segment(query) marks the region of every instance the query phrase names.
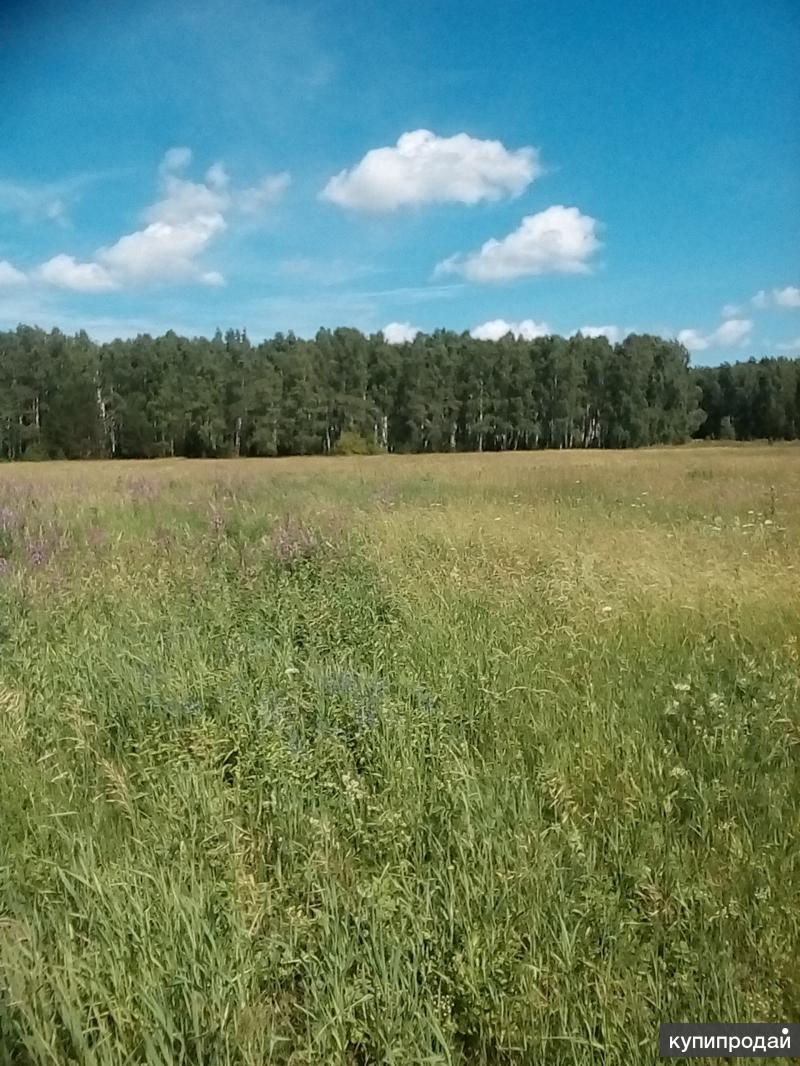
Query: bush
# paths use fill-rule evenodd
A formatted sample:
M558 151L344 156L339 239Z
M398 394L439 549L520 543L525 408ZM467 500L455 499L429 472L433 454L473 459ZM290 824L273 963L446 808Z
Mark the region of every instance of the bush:
M26 445L22 458L27 461L43 462L52 459L64 459L63 452L58 452L51 455L47 448L38 441Z
M383 451L376 442L355 431L345 431L340 436L333 449L333 455L370 455L379 454Z
M719 439L723 441L736 440L736 433L730 416L726 416L721 419L719 434Z

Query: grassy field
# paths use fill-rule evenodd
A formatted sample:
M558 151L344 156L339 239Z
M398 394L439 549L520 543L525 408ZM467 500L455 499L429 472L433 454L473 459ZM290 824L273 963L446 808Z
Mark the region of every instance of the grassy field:
M163 1064L522 1064L632 1066L655 1062L659 1020L800 1020L800 446L702 446L634 452L23 465L0 467L0 1066Z

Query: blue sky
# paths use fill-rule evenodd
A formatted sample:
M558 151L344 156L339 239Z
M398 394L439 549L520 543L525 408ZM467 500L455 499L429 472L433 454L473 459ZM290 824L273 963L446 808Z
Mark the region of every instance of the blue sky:
M88 332L99 339L171 328L190 334L245 326L253 339L288 330L311 336L319 326L352 325L369 332L391 325L393 338L441 326L492 336L509 324L526 335L587 329L650 331L683 338L697 363L800 350L800 10L795 0L704 0L703 4L543 0L433 0L264 3L197 0L165 6L144 2L5 3L0 9L0 327L26 322Z

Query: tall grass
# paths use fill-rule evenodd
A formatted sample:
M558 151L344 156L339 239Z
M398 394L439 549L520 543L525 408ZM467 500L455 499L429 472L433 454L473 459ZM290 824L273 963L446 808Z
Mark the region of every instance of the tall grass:
M0 1064L160 1064L549 1064L651 1064L660 1020L800 1020L798 829L800 825L800 449L754 446L597 455L528 455L24 466L0 472Z

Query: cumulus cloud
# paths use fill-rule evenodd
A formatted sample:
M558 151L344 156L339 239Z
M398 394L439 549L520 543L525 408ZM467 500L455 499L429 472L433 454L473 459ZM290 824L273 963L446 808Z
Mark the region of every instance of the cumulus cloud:
M167 175L163 184L163 197L147 209L144 214L144 220L149 223L160 223L177 226L192 223L197 219L203 219L211 217L221 217L230 205L229 195L222 189L203 183L195 183L173 175Z
M751 302L754 307L762 310L772 306L783 308L800 308L800 287L787 286L782 288L774 288L769 292L763 289L758 291L752 298Z
M412 342L420 330L409 323L392 322L383 327L382 331L385 341L390 344L403 344Z
M581 327L579 331L584 337L591 338L605 337L611 344L618 344L622 339L622 331L619 326L614 325L596 326L587 325Z
M745 342L750 336L753 326L752 320L746 319L729 319L722 323L711 335L713 342L720 346L731 346Z
M0 286L13 286L21 284L27 281L27 277L25 273L14 267L11 263L6 260L0 260Z
M343 170L328 181L320 194L321 198L348 209L378 212L389 212L404 207L443 202L470 204L520 195L541 172L537 151L530 146L509 152L500 141L476 139L463 132L451 137L440 137L424 128L402 134L395 145L372 149L352 168Z
M119 284L108 273L102 265L96 262L77 262L71 255L59 254L41 265L36 274L42 280L57 287L70 289L75 291L91 293L107 291L117 288Z
M99 250L98 258L118 284L139 284L155 281L197 280L207 283L220 284L221 276L216 272L203 270L197 259L214 237L227 227L222 214L213 213L206 215L201 214L180 223L153 222L142 230L123 236L113 246Z
M554 205L539 213L525 217L517 229L500 240L493 238L485 242L479 250L465 255L457 254L439 263L436 269L437 274L459 274L472 281L483 282L498 282L547 273L586 273L590 269L588 261L601 244L597 236L598 222L593 218L583 214L575 207Z
M229 188L229 178L222 163L216 163L209 169L203 182L194 182L182 176L193 158L189 148L177 147L167 151L159 169L161 197L144 212L142 228L122 236L112 245L98 249L92 261L82 263L65 254L57 255L39 268L37 277L53 285L85 292L100 292L127 286L159 282L193 281L209 285L223 285L224 279L218 271L205 269L201 257L212 242L228 228L227 218L232 210L239 209L251 214L259 212L285 189L289 181L289 175L269 175L253 188L236 191Z
M721 317L726 319L740 317L744 314L744 308L740 305L730 303L724 305L721 311Z
M544 322L538 323L530 318L516 322L510 322L503 319L494 319L486 322L473 328L470 333L473 338L481 340L497 341L510 333L517 339L531 340L551 334L550 326Z
M787 308L800 308L800 287L788 286L781 289L773 289L773 297L777 306Z
M680 331L677 340L691 351L702 351L710 348L731 347L745 343L750 337L753 326L752 320L732 318L725 321L712 332L704 334L694 329L685 329Z
M794 352L800 353L800 335L793 340L777 344L777 349L781 351Z

